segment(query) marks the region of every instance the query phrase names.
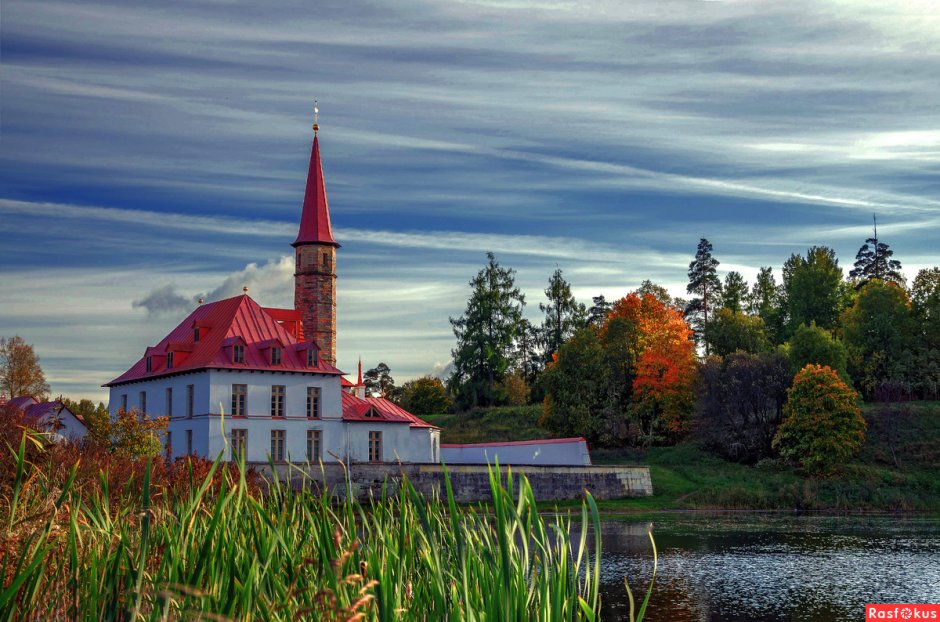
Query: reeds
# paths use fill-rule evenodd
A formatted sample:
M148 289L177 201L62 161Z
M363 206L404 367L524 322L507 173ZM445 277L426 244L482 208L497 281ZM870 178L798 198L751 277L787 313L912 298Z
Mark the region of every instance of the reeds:
M292 483L271 477L262 493L246 482L244 465L228 469L219 457L205 476L184 487L162 488L147 463L136 483L130 478L120 490L111 490L104 472L97 486L73 487L77 464L66 477L51 477L38 461L27 460L27 435L11 454L16 466L0 543L0 621L32 619L107 620L229 619L240 620L599 620L600 525L597 507L589 493L576 515L541 516L526 478L504 480L497 468L490 471L491 503L485 506L457 506L447 477L444 498L424 497L405 479L394 494L384 491L379 498L360 504L349 494L340 499L301 477ZM581 534L572 539L572 520Z

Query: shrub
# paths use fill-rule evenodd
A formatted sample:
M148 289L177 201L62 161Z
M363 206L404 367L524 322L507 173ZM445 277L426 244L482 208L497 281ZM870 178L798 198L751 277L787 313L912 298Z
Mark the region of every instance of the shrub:
M452 403L445 387L440 379L426 376L405 383L401 388L400 402L404 408L419 416L444 413L450 408Z
M810 473L824 475L833 472L837 466L850 458L861 446L864 440L866 424L860 413L858 394L845 383L831 367L809 364L795 376L793 385L788 392L788 399L784 412L784 418L772 443L784 458L797 461Z

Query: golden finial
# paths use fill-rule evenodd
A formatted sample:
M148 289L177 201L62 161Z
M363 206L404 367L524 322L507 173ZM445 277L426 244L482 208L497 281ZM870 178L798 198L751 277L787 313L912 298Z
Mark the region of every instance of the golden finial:
M314 109L314 122L312 128L316 134L319 128L318 123L318 113L319 113L317 100L315 100Z
M247 295L248 291L248 290L247 286L243 286L243 295Z
M202 305L204 302L203 296L202 298L201 295L198 299L198 305Z

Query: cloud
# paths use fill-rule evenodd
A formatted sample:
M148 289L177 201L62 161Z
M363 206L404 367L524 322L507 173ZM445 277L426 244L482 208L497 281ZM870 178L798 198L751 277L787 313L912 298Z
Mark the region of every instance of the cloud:
M247 287L249 293L254 299L264 301L265 306L293 307L293 277L295 264L293 256L285 255L275 260L270 260L261 264L253 262L246 265L244 269L231 274L225 278L221 285L204 295L206 301L215 301L243 294L243 288Z
M174 285L170 284L164 284L152 290L142 298L132 301L132 308L145 308L150 315L161 315L178 314L191 310L192 306L192 301L179 293Z

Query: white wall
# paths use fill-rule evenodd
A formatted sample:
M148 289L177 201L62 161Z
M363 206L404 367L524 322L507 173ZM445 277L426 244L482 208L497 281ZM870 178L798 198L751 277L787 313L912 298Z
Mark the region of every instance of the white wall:
M540 441L533 441L460 445L442 445L441 450L441 458L445 464L492 464L498 461L500 465L591 465L589 452L585 440L581 438Z

